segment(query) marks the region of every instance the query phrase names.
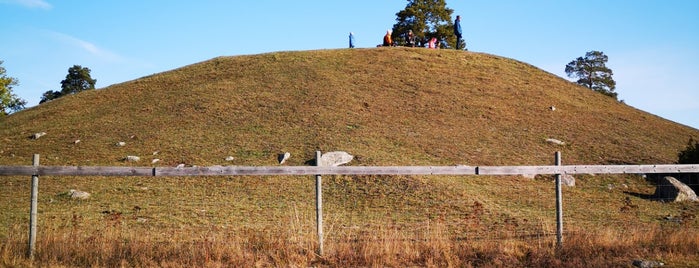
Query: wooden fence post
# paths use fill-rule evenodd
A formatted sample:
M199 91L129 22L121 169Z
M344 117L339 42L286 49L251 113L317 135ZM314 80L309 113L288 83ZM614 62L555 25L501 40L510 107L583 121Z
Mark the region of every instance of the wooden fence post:
M317 224L318 246L318 255L323 257L323 224L322 201L322 179L321 175L315 175L316 189L316 204ZM321 152L316 150L316 166L321 166Z
M38 174L33 174L31 181L31 204L30 211L29 242L28 255L29 259L33 261L34 257L36 240L37 228L37 221L38 199L38 190L39 178ZM39 154L33 154L33 161L32 165L35 167L39 166Z
M563 219L562 197L561 180L562 175L560 173L555 175L556 200L556 204L557 238L557 245L559 248L562 247ZM561 152L557 151L555 154L555 166L562 166L561 159Z

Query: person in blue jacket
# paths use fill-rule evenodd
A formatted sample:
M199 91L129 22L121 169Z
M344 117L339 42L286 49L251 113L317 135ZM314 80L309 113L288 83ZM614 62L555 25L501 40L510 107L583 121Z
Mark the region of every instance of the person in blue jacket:
M349 36L349 48L354 48L355 46L355 39L352 31L351 33L350 31Z
M462 37L462 29L460 23L461 20L460 15L457 15L454 24L454 34L455 34L457 39L456 43L456 47L455 47L457 50L460 49Z

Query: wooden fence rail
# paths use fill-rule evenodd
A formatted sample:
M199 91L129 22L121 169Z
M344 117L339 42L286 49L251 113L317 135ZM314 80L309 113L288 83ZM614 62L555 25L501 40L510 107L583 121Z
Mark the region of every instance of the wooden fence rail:
M315 175L489 175L558 174L635 174L658 173L699 173L699 164L678 164L676 165L588 165L534 166L339 166L335 167L331 166L220 166L198 167L124 167L102 166L0 166L0 176L33 175L44 176L251 176L274 175L296 175L300 176Z
M220 166L198 167L126 167L104 166L38 166L39 155L34 155L33 166L0 166L0 176L32 176L32 199L30 215L30 229L28 255L32 260L35 249L38 189L39 176L167 176L171 177L182 176L256 176L273 175L316 176L316 203L318 242L318 254L323 256L322 197L321 175L486 175L490 176L499 175L552 174L556 175L557 243L561 247L563 230L562 211L561 174L637 174L660 173L699 173L699 164L663 165L561 165L560 152L556 152L555 165L549 166L467 166L463 165L451 166ZM316 152L316 163L321 157L320 152Z

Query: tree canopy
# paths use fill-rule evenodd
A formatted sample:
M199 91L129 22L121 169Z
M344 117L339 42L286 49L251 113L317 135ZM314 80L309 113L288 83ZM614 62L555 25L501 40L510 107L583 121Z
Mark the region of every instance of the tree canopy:
M453 9L447 8L445 0L409 0L405 8L397 13L396 23L393 27L392 37L402 46L405 42L405 37L410 29L418 41L426 42L427 39L434 37L443 42L449 47L454 47L456 44L456 38L453 33L453 24L452 19Z
M678 154L678 164L699 164L699 141L697 141L690 137L686 148Z
M88 90L95 89L96 79L92 79L90 75L91 70L89 68L78 65L74 65L74 66L68 69L68 73L65 79L61 81L61 91L53 91L51 90L44 92L41 98L40 103L44 103L44 102L59 98L63 96L77 93L83 91Z
M65 95L74 94L83 91L88 90L95 89L96 79L92 79L90 75L90 69L79 65L75 65L69 69L65 79L61 81L61 95Z
M3 62L0 59L0 116L2 116L24 109L27 102L13 94L12 87L18 85L18 79L11 77L6 76L6 69L1 66Z
M603 52L597 51L591 51L586 53L585 57L579 57L566 65L565 71L570 78L578 78L577 83L587 87L592 90L596 91L616 99L618 94L614 91L616 82L612 79L613 71L605 66L608 58Z

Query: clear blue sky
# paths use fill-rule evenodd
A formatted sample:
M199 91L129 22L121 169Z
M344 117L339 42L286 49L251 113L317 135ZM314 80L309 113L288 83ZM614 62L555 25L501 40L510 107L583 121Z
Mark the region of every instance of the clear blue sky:
M405 8L407 1L366 0L344 1L275 1L267 0L245 1L200 1L130 0L108 1L0 0L0 56L8 76L17 78L21 84L13 88L13 92L33 106L38 104L41 94L49 90L58 90L70 67L76 65L90 68L99 88L180 67L220 56L244 55L280 51L346 48L348 32L355 32L358 47L373 47L381 42L382 35L395 23L395 13ZM603 51L609 58L607 65L613 70L620 99L637 108L679 123L699 128L699 8L699 0L598 0L578 1L556 0L508 0L478 1L450 0L446 5L462 16L462 25L469 50L493 54L523 61L567 79L564 70L566 64L592 50Z

